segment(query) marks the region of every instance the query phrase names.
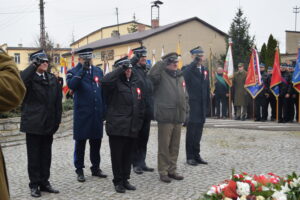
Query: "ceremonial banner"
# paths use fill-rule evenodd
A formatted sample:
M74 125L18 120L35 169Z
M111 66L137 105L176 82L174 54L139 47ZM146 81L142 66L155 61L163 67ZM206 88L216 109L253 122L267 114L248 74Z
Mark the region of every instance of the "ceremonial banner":
M296 92L300 93L300 47L298 50L298 55L295 68L293 75L292 81L294 88L298 91Z
M272 76L270 86L270 88L273 94L277 97L279 96L279 84L280 84L282 79L281 78L280 64L279 59L279 54L278 49L276 49L274 61L273 68Z
M231 45L233 44L229 43L229 45L225 61L224 66L224 72L223 76L226 82L229 86L230 87L232 87L232 81L234 70L232 54Z
M259 65L259 60L257 51L254 49L252 49L252 51L249 65L246 79L244 87L249 93L252 97L253 99L262 91L264 86L262 82L261 77Z

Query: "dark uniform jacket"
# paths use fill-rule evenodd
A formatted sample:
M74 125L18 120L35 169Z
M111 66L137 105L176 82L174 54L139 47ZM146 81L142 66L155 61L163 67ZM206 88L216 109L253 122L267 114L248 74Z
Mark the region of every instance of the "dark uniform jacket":
M106 125L106 132L108 136L121 136L135 138L137 137L142 125L144 113L145 108L143 98L143 92L140 86L136 76L133 72L129 81L127 81L122 66L113 71L109 73L104 77L102 82L105 96L107 102Z
M102 85L101 81L103 77L103 73L101 69L97 67L91 66L90 70L84 70L80 62L76 67L68 71L67 76L67 84L70 89L74 92L74 107L73 130L74 134L73 136L74 140L95 139L101 139L103 135L103 121L105 113L105 103L103 99Z
M256 96L260 98L265 98L267 93L268 94L269 94L268 79L268 74L264 71L262 72L261 73L261 78L263 86L262 91Z
M214 94L218 97L226 97L226 94L229 94L229 88L227 84L226 85L226 81L224 86L220 81L219 82L217 78L215 84L215 89Z
M148 76L147 75L148 70L146 66L141 66L137 64L133 66L133 70L136 75L138 79L141 84L141 88L143 89L143 98L145 106L145 119L153 119L153 88L152 83Z
M287 94L290 94L291 93L291 89L292 85L291 82L292 78L289 72L284 71L284 72L281 73L282 79L281 83L279 85L279 97L283 97Z
M185 68L183 72L187 90L189 98L189 107L190 111L189 116L189 122L196 123L205 123L205 121L207 110L209 103L210 94L209 79L209 74L207 68L203 66L201 66L201 73L199 68L192 62L192 63Z
M0 112L8 111L20 105L24 97L26 90L24 85L20 77L17 67L12 58L5 53L5 52L0 49ZM9 200L9 194L8 183L5 166L4 158L2 152L0 145L0 200Z
M185 90L185 84L182 72L180 70L174 71L170 71L166 69L166 62L162 61L158 61L151 69L149 72L149 76L154 88L154 119L160 123L173 123L175 124L184 122L186 118L186 112L187 108L186 99L187 94Z
M54 134L57 130L61 121L62 109L62 93L61 88L58 82L56 77L52 74L44 71L45 79L41 76L36 73L36 67L33 65L31 65L21 72L21 77L27 89L26 95L22 105L21 112L21 122L20 131L32 134L45 135L50 135Z

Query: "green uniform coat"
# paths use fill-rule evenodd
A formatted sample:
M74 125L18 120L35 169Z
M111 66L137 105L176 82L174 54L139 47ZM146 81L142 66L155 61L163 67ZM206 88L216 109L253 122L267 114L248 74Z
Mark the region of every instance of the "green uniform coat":
M17 68L11 57L10 57L0 49L0 112L8 111L20 105L24 97L26 91L23 82L21 81L19 73ZM0 145L0 200L8 200L9 196L8 183L6 174L4 158L2 152Z
M177 70L176 73L176 77L168 73L166 67L166 63L162 61L159 61L152 67L149 73L150 80L151 80L154 86L154 119L161 123L181 123L185 122L187 105L186 100L186 93L184 81L184 78L181 71Z
M246 70L241 72L235 72L233 80L234 94L234 105L237 106L245 106L247 105L246 96L247 92L244 87L245 82L247 74Z

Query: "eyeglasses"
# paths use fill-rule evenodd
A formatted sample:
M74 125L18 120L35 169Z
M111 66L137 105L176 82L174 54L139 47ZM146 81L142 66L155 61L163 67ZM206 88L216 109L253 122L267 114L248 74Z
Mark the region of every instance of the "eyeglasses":
M46 60L42 60L41 63L46 63L44 62L48 63L50 62Z

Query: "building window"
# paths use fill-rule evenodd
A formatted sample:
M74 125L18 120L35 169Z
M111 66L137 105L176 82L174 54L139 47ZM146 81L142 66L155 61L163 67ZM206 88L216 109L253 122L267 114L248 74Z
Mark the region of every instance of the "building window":
M107 50L105 51L101 51L101 60L103 61L110 60L114 60L114 50Z
M14 60L16 64L20 64L20 53L15 53L14 56Z
M60 62L60 55L59 54L55 54L54 57L54 62L55 64L59 64Z

